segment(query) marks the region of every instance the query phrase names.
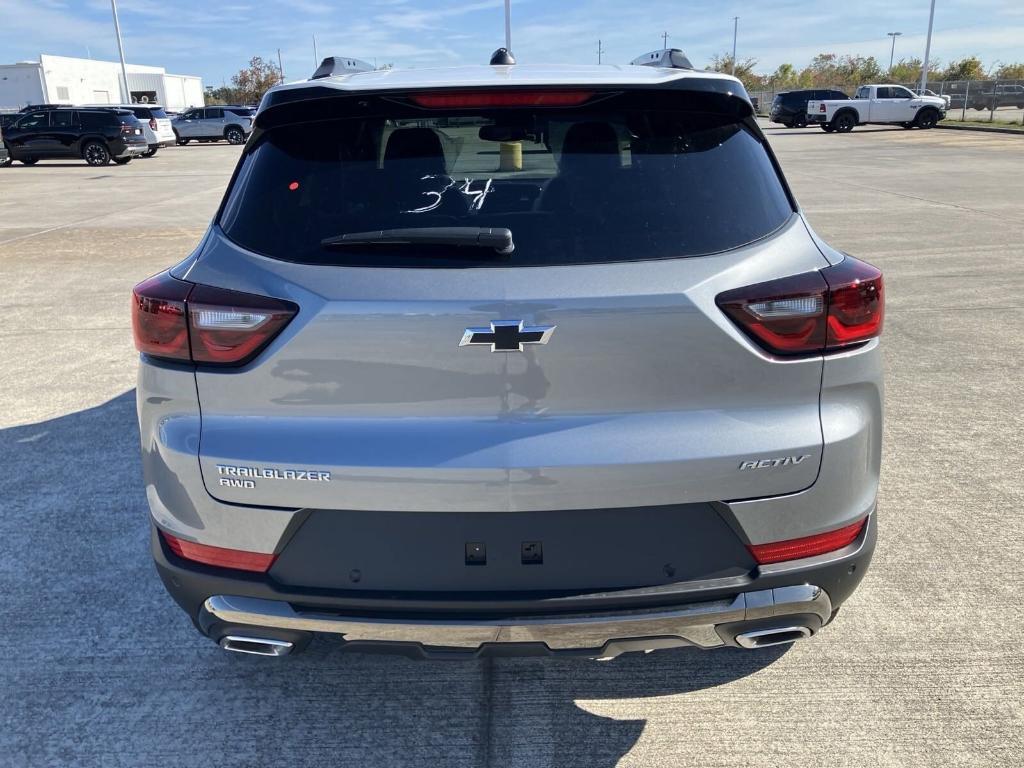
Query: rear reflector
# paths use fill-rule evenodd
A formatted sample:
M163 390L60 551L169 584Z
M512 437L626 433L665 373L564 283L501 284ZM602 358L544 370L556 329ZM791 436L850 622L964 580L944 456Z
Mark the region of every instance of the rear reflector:
M845 547L857 540L867 521L867 517L853 524L833 531L807 537L757 545L749 545L748 548L758 564L762 565L804 558L835 551Z
M297 313L298 307L292 303L268 297L232 291L178 280L165 272L148 279L136 286L133 292L133 329L137 350L156 358L177 361L191 361L205 365L238 366L251 361L278 335Z
M160 535L174 554L184 559L212 566L252 572L266 573L274 563L276 555L244 551L204 545L179 539L161 530Z
M487 108L516 107L565 107L578 106L589 100L594 94L589 91L544 91L509 90L505 91L459 91L410 94L409 99L418 106L434 109Z
M716 297L716 303L746 334L768 351L780 355L809 355L835 351L870 340L881 334L884 314L884 291L882 274L877 268L848 256L840 263L823 269L724 292Z

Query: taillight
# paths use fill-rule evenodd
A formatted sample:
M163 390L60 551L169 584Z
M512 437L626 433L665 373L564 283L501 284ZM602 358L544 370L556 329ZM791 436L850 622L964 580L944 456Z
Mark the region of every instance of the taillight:
M749 550L758 564L762 565L804 558L836 551L853 543L860 535L867 521L867 517L855 523L833 531L795 539L756 545L748 545Z
M140 283L133 291L133 329L137 350L156 358L192 362L207 365L243 365L257 356L283 329L297 313L298 307L292 303L272 298L195 284L174 278L165 272Z
M418 93L410 95L409 99L418 106L435 109L522 107L566 107L579 106L592 98L594 92L586 91L560 91L505 90L501 91L459 91Z
M145 280L133 289L132 321L135 344L138 350L157 358L187 361L191 359L189 344L185 301L194 285L177 280L165 272Z
M819 112L824 113L827 111L826 107L827 106L823 103L819 105Z
M191 348L193 360L198 363L229 365L239 365L252 359L288 324L297 311L295 304L275 299L200 285L196 285L188 300Z
M270 569L276 559L276 555L224 548L200 544L183 540L160 530L160 535L174 554L181 558L208 565L252 572L265 573Z
M158 128L157 120L154 118L150 118L149 121L149 126L151 130L156 131Z
M815 272L810 272L725 292L716 297L716 303L745 333L769 352L785 356L817 354L835 351L870 340L881 334L884 312L884 293L882 273L875 267L848 256L840 263Z

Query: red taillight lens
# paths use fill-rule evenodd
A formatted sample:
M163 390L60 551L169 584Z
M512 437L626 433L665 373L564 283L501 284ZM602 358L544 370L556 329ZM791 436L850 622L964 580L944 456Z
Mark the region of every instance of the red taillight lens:
M164 272L139 284L133 291L133 325L136 347L142 352L154 357L179 361L193 361L203 365L239 366L251 361L276 337L297 313L298 307L290 302L181 281Z
M594 94L589 91L544 91L508 90L506 91L459 91L422 93L409 95L409 99L416 105L427 108L436 109L523 107L565 107L578 106L589 100Z
M189 344L185 301L193 287L191 283L177 280L165 272L143 281L133 289L133 302L132 321L135 344L139 351L158 358L187 361L191 359Z
M819 112L824 113L827 111L826 106L825 104L821 104L819 107Z
M160 535L174 554L181 558L208 565L252 572L265 573L270 569L276 559L276 555L237 550L205 545L180 539L160 530Z
M188 299L190 334L193 361L198 363L224 365L240 365L252 359L288 324L297 311L294 304L270 298L197 285Z
M771 543L747 546L749 550L758 564L762 565L804 558L836 551L853 543L860 535L867 521L867 517L855 523L839 529L816 535Z
M156 131L158 127L157 120L154 118L150 118L149 121L149 126L151 130Z
M881 334L884 317L884 285L881 271L869 264L848 257L843 261L822 271L829 285L830 293L828 319L827 349L831 350L838 349L868 340Z
M780 355L806 355L835 351L873 338L881 334L884 305L882 273L874 267L849 256L839 264L820 270L725 292L716 297L716 303L746 334L768 351Z

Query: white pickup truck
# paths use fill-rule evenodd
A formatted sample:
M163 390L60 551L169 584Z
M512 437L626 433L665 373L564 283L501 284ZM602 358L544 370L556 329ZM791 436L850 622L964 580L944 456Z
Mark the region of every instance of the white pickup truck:
M807 124L818 123L825 132L849 132L858 124L898 124L905 128L932 128L945 116L947 107L945 100L940 97L922 96L913 93L905 87L893 85L862 85L851 100L810 100L807 105Z

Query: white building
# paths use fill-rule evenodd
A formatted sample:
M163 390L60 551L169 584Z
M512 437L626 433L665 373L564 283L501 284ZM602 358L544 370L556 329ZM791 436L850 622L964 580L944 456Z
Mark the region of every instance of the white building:
M87 104L118 103L125 102L120 63L42 54L38 62L22 62L0 66L0 110L15 109L31 104L54 103ZM132 102L157 103L171 110L180 111L190 106L204 106L204 90L201 78L194 76L168 74L164 68L127 64L127 70Z

